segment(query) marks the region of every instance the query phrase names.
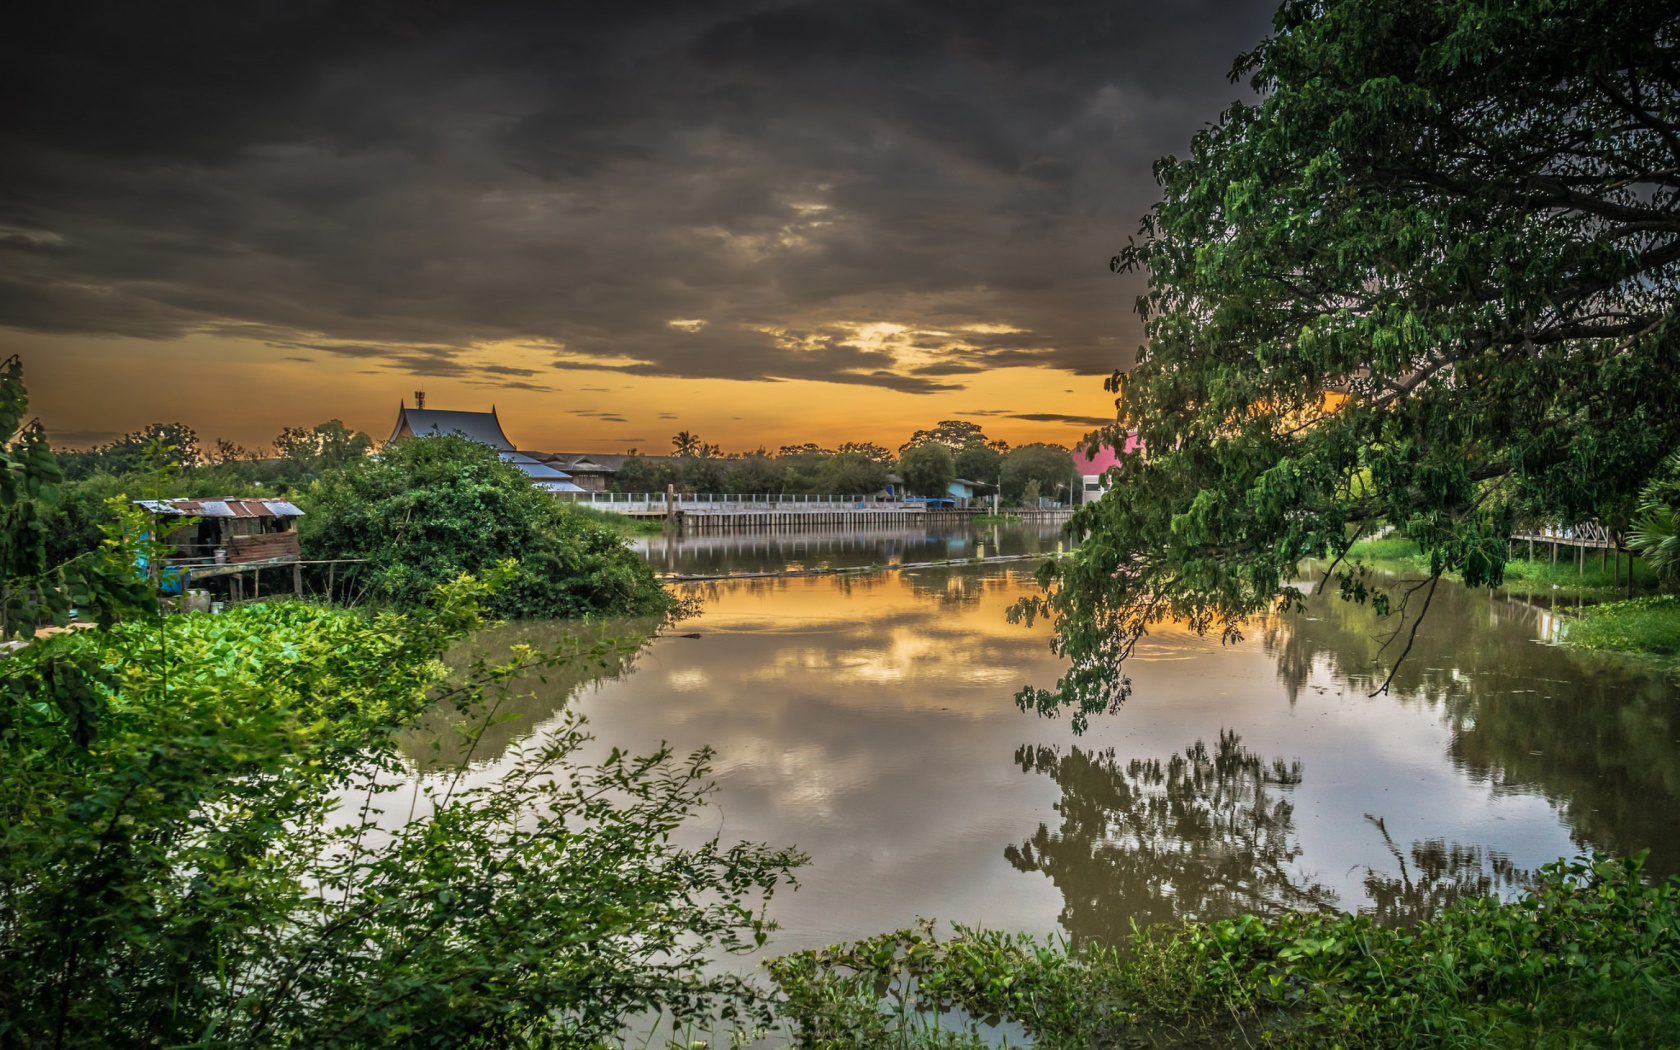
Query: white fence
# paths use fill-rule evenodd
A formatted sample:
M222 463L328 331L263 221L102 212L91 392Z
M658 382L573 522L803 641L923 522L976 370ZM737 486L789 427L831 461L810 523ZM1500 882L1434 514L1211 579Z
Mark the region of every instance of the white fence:
M557 498L603 510L625 513L663 513L671 506L685 513L714 513L767 512L879 511L885 513L923 513L924 505L893 502L876 502L872 496L858 495L748 494L677 493L669 497L664 493L634 493L586 492L557 494Z

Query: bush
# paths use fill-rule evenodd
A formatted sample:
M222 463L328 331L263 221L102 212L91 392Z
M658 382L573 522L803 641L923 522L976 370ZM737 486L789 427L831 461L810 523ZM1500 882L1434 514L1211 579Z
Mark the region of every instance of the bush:
M1642 883L1640 860L1593 859L1547 865L1532 893L1517 901L1471 899L1411 928L1384 928L1363 916L1298 913L1268 921L1253 917L1137 933L1129 945L1071 952L1065 942L959 928L955 939L936 939L930 924L848 945L790 955L769 964L799 1046L824 1048L982 1046L979 1024L1015 1023L1043 1050L1081 1050L1093 1046L1423 1048L1452 1047L1644 1047L1680 1045L1680 879L1655 886Z
M493 776L464 780L465 767L421 781L401 760L396 737L436 697L479 716L477 733L493 721L501 683L561 661L601 658L602 648L520 653L506 666L480 665L448 686L440 657L450 641L478 624L471 579L446 587L435 609L367 616L292 603L241 607L221 616L189 615L61 636L6 661L0 681L0 1047L585 1046L609 1040L631 1015L660 1010L691 1024L761 1012L758 994L738 978L701 973L707 951L756 945L767 927L755 902L783 880L797 855L752 845L675 847L668 838L702 800L708 754L611 755L597 766L572 764L586 733L571 715Z
M370 600L399 608L416 608L438 586L462 574L480 574L509 558L519 563L514 575L487 603L492 615L509 618L655 614L670 611L675 603L654 577L653 571L622 543L617 533L568 510L486 446L452 435L411 439L383 449L377 457L357 461L323 475L299 500L307 514L300 522L300 537L307 559L366 559L362 569Z

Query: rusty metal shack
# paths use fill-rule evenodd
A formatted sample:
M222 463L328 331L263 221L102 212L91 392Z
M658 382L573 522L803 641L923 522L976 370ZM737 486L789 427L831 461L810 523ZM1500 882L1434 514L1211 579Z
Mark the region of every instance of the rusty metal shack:
M241 575L269 566L291 565L296 569L301 553L295 521L305 513L287 500L248 498L180 498L157 500L137 500L133 502L159 519L158 530L176 552L163 565L166 593L186 588L193 581L230 575L233 597L242 596ZM164 518L196 519L171 529Z

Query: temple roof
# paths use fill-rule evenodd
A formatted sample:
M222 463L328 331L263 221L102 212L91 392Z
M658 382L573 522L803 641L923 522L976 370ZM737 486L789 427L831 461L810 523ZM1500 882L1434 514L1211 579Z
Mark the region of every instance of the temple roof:
M503 451L513 451L515 447L504 433L494 407L490 412L474 412L424 409L408 409L405 404L399 406L399 415L390 440L408 436L429 436L455 434Z

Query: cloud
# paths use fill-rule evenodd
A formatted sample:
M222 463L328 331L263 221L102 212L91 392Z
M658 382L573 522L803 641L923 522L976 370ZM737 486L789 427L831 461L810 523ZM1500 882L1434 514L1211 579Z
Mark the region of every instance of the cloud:
M1036 422L1054 422L1085 426L1104 426L1114 423L1114 417L1087 416L1050 413L1010 413L1007 418Z
M1044 366L1105 375L1140 338L1128 307L1139 284L1110 276L1105 262L1156 196L1150 162L1175 151L1238 93L1222 74L1266 32L1275 0L1219 0L1138 6L1083 0L1021 5L841 2L760 5L724 0L679 5L369 4L198 5L167 19L131 3L97 2L38 7L0 42L0 77L32 103L0 113L0 325L31 331L170 339L197 332L260 333L277 347L363 361L377 369L546 390L526 356L550 352L559 370L600 367L633 375L827 381L924 394L952 390L986 369ZM897 326L896 340L864 338L877 325Z

